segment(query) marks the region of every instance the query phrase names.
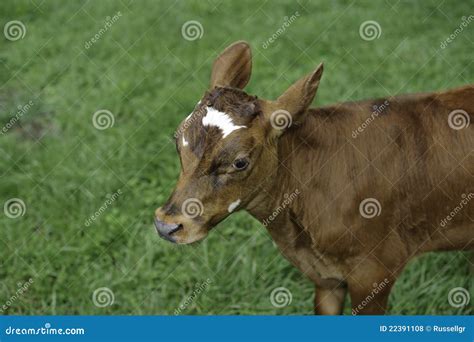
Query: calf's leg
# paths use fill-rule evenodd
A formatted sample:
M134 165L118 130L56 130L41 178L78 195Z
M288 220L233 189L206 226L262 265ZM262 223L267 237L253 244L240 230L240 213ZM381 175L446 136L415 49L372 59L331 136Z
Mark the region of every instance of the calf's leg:
M338 315L342 314L344 303L344 301L347 290L346 288L339 288L329 289L323 288L316 286L315 290L314 307L314 311L316 315Z
M357 280L354 279L348 282L352 308L352 314L357 315L361 314L368 315L383 315L386 311L389 295L395 279L388 276L382 279L376 278L361 279Z

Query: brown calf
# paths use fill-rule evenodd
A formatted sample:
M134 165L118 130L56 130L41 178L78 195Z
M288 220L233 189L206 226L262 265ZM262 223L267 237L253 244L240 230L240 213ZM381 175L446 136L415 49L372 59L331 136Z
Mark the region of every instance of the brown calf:
M233 212L244 208L264 224L286 258L312 280L316 286L315 311L321 314L338 314L342 312L344 297L349 290L354 314L384 314L390 291L397 277L411 258L424 252L444 250L466 250L474 248L474 210L470 200L474 198L474 133L469 124L474 112L474 85L445 92L394 97L308 109L319 85L323 70L322 64L312 73L296 82L275 101L261 100L242 91L251 75L251 53L247 42L237 42L227 48L214 62L210 87L193 111L181 124L176 134L176 143L182 167L178 183L167 203L156 211L155 224L160 235L169 241L186 244L204 238L213 227Z

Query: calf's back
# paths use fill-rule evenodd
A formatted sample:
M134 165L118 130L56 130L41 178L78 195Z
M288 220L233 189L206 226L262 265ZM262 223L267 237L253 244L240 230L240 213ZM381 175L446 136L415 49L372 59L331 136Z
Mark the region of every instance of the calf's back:
M466 249L474 247L473 206L469 201L473 199L474 151L473 127L465 123L460 130L451 127L449 114L460 109L467 122L471 121L474 110L474 86L470 86L446 92L395 97L384 99L343 104L309 110L304 125L294 126L279 145L280 166L277 191L281 194L292 192L296 187L302 192L293 204L293 210L316 248L321 252L339 257L358 256L369 253L389 258L397 255L404 259L419 252L446 249ZM362 213L361 202L375 203L375 213Z

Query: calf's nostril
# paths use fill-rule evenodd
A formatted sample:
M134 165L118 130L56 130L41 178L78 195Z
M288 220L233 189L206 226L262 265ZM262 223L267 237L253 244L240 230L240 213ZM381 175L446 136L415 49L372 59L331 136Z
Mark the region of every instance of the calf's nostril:
M159 236L165 237L165 238L170 236L174 233L182 229L183 225L181 224L167 223L155 217L155 225L157 232L161 235Z
M169 235L171 235L176 232L182 229L183 227L183 225L181 224L177 224L175 228L174 228L169 231Z

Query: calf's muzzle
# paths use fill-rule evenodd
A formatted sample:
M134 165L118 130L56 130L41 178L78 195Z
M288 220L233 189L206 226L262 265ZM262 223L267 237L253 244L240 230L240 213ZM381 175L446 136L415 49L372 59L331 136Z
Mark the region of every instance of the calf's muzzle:
M171 242L176 242L172 235L182 229L183 229L183 225L182 224L172 223L166 223L155 217L154 223L157 231L160 236L165 239Z

